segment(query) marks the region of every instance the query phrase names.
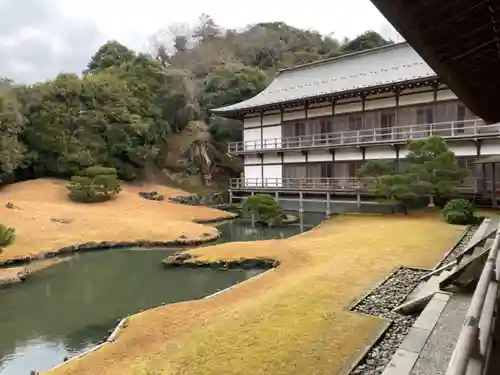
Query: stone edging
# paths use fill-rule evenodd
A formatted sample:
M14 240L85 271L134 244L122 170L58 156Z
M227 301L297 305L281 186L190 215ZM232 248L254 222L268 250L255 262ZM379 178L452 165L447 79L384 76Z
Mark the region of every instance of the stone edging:
M136 248L143 248L150 249L170 247L182 247L197 246L209 243L215 241L220 237L220 232L215 235L206 236L206 239L200 239L192 240L180 237L175 240L165 241L151 241L145 240L116 242L108 241L94 242L90 242L74 245L67 246L56 250L43 252L36 254L4 260L0 260L0 268L7 268L15 266L22 266L37 261L59 257L69 256L76 253L115 249ZM17 276L4 279L0 279L0 289L6 288L25 281L33 273L29 272L19 272Z
M77 359L85 356L100 349L107 344L114 343L117 339L119 334L123 329L127 328L127 324L130 318L135 315L144 312L140 311L139 313L133 314L122 319L120 321L105 341L78 355L69 359L66 361L48 370L48 371L52 371L69 363ZM226 292L245 282L257 279L258 278L273 270L274 269L269 270L251 278L242 282L236 284L207 296L200 298L203 299L210 299L218 295ZM150 308L152 309L162 307L166 307L169 305L167 304L154 307ZM201 299L190 300L195 301Z
M165 258L161 263L167 268L175 267L196 268L208 268L224 270L233 269L272 269L278 267L280 263L279 261L267 258L243 258L231 260L206 260L208 261L197 260L196 257L188 253L176 253Z
M232 213L231 216L224 216L208 219L195 219L192 221L198 224L207 224L218 223L226 221L235 219L241 216L240 215L239 213Z
M368 355L372 348L376 346L382 339L385 334L391 326L392 322L383 318L382 326L375 336L374 340L368 345L354 354L344 367L339 371L338 375L350 375L353 371ZM363 314L369 316L371 315ZM362 314L357 312L355 313Z
M11 277L2 279L1 277L0 279L0 290L23 282L31 275L31 273L27 271L19 271L16 276Z
M60 256L70 255L79 252L88 252L92 251L116 249L131 248L156 248L197 246L214 241L220 237L220 232L213 236L207 233L206 238L191 240L187 238L179 237L175 240L163 241L151 241L147 240L127 241L93 241L75 245L66 246L56 250L41 252L37 254L29 255L10 259L0 260L0 268L4 268L12 266L23 265L33 261L54 258Z

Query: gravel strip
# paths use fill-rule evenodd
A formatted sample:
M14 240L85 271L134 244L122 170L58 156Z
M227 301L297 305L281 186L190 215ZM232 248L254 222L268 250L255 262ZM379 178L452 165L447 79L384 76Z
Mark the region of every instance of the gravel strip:
M449 253L445 259L440 263L438 267L445 264L449 263L455 260L458 255L464 250L469 243L469 242L479 227L478 225L474 225L469 228L467 233L462 239L459 245Z
M404 268L400 268L387 280L353 308L353 311L370 315L382 317L391 321L391 325L381 338L371 349L363 360L351 371L350 375L378 375L382 373L393 355L408 333L409 330L417 318L417 316L405 316L392 312L393 309L402 303L419 282L420 277L429 271Z
M393 275L355 306L352 310L361 313L382 317L391 321L391 325L381 338L371 349L362 361L351 371L350 375L380 375L383 371L396 351L407 335L410 329L418 317L418 314L411 316L405 316L392 312L393 309L403 303L407 297L419 283L420 278L429 271L406 268L400 268ZM478 227L479 226L472 226L455 249L442 261L440 265L448 263L454 260L468 244Z

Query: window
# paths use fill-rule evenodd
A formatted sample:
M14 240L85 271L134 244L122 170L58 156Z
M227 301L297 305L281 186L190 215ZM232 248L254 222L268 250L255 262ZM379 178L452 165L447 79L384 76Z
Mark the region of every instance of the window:
M330 133L332 132L332 121L329 119L321 119L320 122L320 132L321 134Z
M349 129L352 130L361 130L362 128L362 116L360 115L350 115L349 118Z
M465 125L466 111L467 110L464 104L460 103L457 103L457 121L455 127L455 132L458 133L463 133L465 129L464 130Z
M298 121L294 123L295 136L301 136L306 134L306 125L304 121Z
M429 107L421 107L417 109L417 124L430 124L434 122L434 113L433 108Z
M395 113L393 112L384 112L382 113L381 114L381 129L382 139L386 139L390 138L390 134L392 133L392 128L394 127L395 121Z
M333 177L333 162L329 162L331 163L321 163L321 177L324 178L329 178Z

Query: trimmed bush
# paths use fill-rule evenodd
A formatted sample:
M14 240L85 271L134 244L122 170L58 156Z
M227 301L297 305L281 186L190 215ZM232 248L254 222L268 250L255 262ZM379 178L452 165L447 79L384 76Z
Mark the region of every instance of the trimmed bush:
M269 226L275 226L281 224L286 217L282 208L276 200L271 196L267 194L256 194L248 198L247 198L242 208L258 216L259 221Z
M67 187L70 199L77 202L88 203L100 202L105 201L118 194L121 190L120 182L118 178L116 169L97 166L86 168L81 175L72 176L71 180L68 184Z
M472 204L467 200L463 199L454 199L447 202L445 206L441 212L445 221L450 224L463 225L467 225L477 223L478 218L475 215L474 208Z
M15 229L13 228L8 227L2 224L0 224L0 253L2 247L5 247L10 245L14 242L15 238Z

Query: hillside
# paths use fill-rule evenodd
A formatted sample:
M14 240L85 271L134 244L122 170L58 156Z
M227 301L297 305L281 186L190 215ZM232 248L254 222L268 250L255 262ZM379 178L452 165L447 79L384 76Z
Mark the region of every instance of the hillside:
M62 73L50 81L25 86L5 79L0 82L0 184L38 177L66 177L88 166L101 165L116 168L122 179L133 180L180 173L202 186L206 180L223 181L229 176L238 176L242 165L226 155L226 142L241 140L242 126L239 122L210 116L209 110L215 107L232 104L253 96L265 88L278 69L391 43L376 33L369 31L350 41L341 42L311 30L301 30L280 22L251 25L242 31L222 30L209 15L202 15L198 23L179 29L168 27L153 38L153 54L136 53L116 41L108 41L90 59L86 69L81 76L74 73ZM207 164L201 160L208 157L211 161Z

